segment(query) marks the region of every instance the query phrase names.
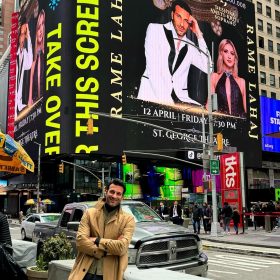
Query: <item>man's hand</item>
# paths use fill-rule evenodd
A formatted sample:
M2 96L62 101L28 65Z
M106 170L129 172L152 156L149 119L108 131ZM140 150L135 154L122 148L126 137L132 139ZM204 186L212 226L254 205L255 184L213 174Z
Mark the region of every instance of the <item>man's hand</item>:
M191 31L195 33L198 39L203 37L203 34L200 29L197 21L194 17L190 15L189 20L189 28Z

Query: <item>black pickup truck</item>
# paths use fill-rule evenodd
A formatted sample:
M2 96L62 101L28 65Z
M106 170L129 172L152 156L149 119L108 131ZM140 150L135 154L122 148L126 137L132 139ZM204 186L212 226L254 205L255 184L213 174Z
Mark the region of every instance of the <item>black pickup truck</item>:
M202 245L199 236L190 232L187 228L164 221L158 215L158 214L145 204L141 202L128 200L130 201L123 201L121 205L123 210L131 214L135 217L136 227L129 249L129 265L136 265L138 269L159 268L164 268L185 273L206 277L208 268L208 258L202 251ZM73 203L65 205L60 219L57 225L39 223L35 225L32 241L38 243L38 250L45 240L50 236L64 232L71 241L75 252L76 250L75 241L79 223L84 212L89 208L95 206L96 202L89 202Z

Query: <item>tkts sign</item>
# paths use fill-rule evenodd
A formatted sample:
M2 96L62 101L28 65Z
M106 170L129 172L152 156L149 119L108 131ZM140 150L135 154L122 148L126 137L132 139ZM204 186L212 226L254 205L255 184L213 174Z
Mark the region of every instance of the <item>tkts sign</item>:
M240 168L240 157L239 153L231 153L233 154L228 154L220 156L221 170L221 186L222 204L227 201L232 207L236 207L241 214L242 208L242 195L241 191Z

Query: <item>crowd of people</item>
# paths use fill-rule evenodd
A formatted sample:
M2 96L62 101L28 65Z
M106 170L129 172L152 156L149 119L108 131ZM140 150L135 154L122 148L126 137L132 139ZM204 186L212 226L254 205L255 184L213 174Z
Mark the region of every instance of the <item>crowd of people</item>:
M196 203L184 208L179 205L178 201L174 201L172 206L170 208L162 202L160 202L160 206L155 209L160 216L164 219L168 219L175 224L183 225L183 221L182 214L184 214L186 218L190 218L193 226L194 233L201 234L201 227L202 225L205 234L211 234L211 224L213 219L213 213L212 206L205 202L202 205L202 206ZM231 221L233 222L233 227L236 234L238 234L238 228L241 221L241 215L236 207L231 207L226 201L223 206L219 211L219 220L220 224L223 229L225 234L229 234Z
M252 203L251 211L252 213L251 217L255 230L259 227L259 228L263 228L265 225L265 216L269 214L270 214L270 230L272 230L277 227L278 227L280 216L278 216L277 212L280 212L280 201L273 202L271 199L269 202L260 202L260 201Z
M202 208L196 203L194 203L193 207L187 208L189 207L182 208L178 201L174 201L170 208L161 201L159 206L155 209L160 216L164 219L168 219L175 224L182 225L184 220L183 221L182 214L184 214L187 218L191 218L193 226L194 232L200 234L200 225L202 221L203 227L206 234L211 232L212 212L211 206L204 202Z

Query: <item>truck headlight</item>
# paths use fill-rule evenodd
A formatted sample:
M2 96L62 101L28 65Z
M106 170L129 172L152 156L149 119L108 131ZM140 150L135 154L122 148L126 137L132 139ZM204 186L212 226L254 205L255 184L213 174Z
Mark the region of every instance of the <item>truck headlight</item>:
M136 262L137 253L137 249L133 249L129 248L128 253L128 264L135 264Z

